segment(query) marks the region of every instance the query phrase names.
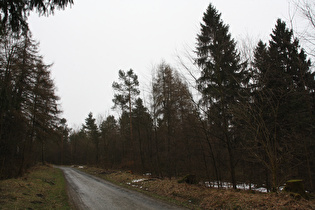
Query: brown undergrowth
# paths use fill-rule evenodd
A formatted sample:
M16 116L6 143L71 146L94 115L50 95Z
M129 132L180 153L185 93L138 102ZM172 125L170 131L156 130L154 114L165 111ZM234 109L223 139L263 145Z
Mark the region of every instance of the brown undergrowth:
M191 209L315 209L315 199L307 200L302 198L298 199L293 198L290 194L282 192L280 193L263 193L251 191L237 190L231 190L210 188L200 185L192 185L184 183L178 183L179 178L177 179L160 179L145 175L134 174L130 172L107 170L91 167L85 167L83 170L88 173L99 177L120 185L142 192L151 196L166 200Z

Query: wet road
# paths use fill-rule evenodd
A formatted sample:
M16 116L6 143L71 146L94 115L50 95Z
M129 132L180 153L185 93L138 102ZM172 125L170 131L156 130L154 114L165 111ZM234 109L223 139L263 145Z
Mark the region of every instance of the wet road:
M122 188L111 183L78 170L68 167L58 167L63 171L68 185L68 190L71 201L76 209L101 209L103 210L108 209L113 210L117 209L122 210L141 209L160 209L181 209L181 208L167 204L144 195L137 192Z

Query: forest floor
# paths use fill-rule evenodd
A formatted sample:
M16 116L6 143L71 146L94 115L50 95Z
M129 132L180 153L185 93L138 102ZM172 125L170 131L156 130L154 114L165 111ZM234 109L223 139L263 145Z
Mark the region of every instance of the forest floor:
M70 209L68 198L66 190L66 185L63 174L61 170L48 165L37 165L28 170L28 172L22 177L15 179L0 180L0 209Z
M313 198L309 200L302 198L295 198L287 192L273 193L263 193L254 191L210 188L200 184L196 185L193 185L185 183L177 183L180 178L176 179L162 179L144 175L134 174L131 172L108 170L92 167L81 167L81 170L114 183L143 193L190 209L315 209L315 199Z

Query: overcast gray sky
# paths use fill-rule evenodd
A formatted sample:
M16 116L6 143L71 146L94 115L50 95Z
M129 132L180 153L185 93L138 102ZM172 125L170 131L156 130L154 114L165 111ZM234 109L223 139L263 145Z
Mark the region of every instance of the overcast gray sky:
M196 36L200 29L200 22L210 2L221 12L224 23L229 25L231 34L237 41L247 36L257 39L269 40L269 36L276 23L277 18L288 20L290 7L287 0L155 0L74 0L74 5L64 11L56 11L54 16L40 17L33 13L29 19L30 28L34 39L40 42L40 52L47 64L54 63L52 73L57 89L57 93L61 98L61 104L64 116L68 121L69 126L73 127L80 126L90 111L96 116L115 112L111 110L113 97L112 82L118 80L118 70L122 69L126 71L132 68L139 77L140 84L142 92L146 91L150 82L152 68L163 60L177 67L177 55L187 49L194 49Z

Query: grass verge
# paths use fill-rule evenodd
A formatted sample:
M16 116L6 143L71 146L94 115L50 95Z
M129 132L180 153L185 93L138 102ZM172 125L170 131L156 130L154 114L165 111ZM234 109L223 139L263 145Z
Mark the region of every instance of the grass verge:
M192 185L184 183L178 183L178 179L160 179L142 175L133 174L129 172L107 170L91 167L86 167L82 170L92 175L94 175L124 187L138 191L151 196L157 198L191 209L315 209L315 200L296 199L288 193L283 192L279 193L263 193L251 191L218 189L210 188L200 185Z
M0 209L70 209L70 208L66 191L66 185L63 174L61 170L50 166L37 165L29 170L29 173L20 178L14 179L0 180Z

